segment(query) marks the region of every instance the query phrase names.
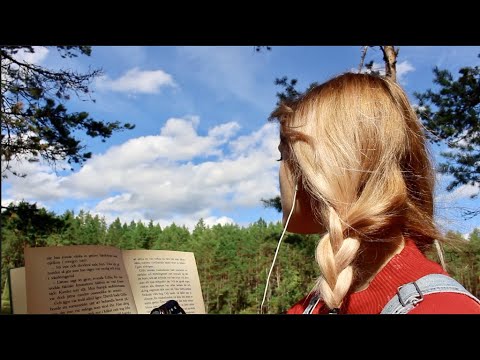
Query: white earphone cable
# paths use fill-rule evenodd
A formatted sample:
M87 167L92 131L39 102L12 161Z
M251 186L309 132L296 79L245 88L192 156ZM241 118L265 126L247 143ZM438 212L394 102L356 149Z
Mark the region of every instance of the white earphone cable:
M280 238L277 246L272 264L270 268L269 274L268 274L265 288L263 297L260 308L260 314L264 313L263 312L263 308L266 297L266 296L268 289L270 277L277 257L280 247L282 240L284 236L295 207L296 196L297 192L297 185L295 185L295 191L294 191L292 207L291 209L284 228Z
M437 253L443 269L445 271L447 271L446 265L443 252L440 245L439 241L436 238L434 241L435 248L436 246Z

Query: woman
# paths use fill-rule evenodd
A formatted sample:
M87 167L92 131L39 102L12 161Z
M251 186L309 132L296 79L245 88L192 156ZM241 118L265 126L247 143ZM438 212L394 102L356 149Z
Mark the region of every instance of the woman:
M311 293L292 307L287 313L366 313L371 314L384 312L435 313L480 313L479 301L460 287L444 287L432 293L425 291L423 276L430 274L446 274L440 265L427 259L423 254L435 241L443 239L433 221L433 197L434 173L427 151L422 128L404 92L397 84L382 77L364 74L346 73L312 89L296 102L282 104L270 116L280 122L280 186L284 224L291 233L324 233L317 247L316 259L322 274ZM419 289L418 294L403 294L411 298L406 305L398 289L404 285L404 289ZM438 284L438 278L429 276L425 282ZM440 282L445 280L451 285L450 278L440 276ZM384 310L388 302L396 310Z

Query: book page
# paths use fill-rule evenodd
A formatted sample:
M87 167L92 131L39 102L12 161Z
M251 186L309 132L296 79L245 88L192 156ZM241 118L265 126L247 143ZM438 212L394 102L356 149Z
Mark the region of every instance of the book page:
M11 306L13 314L27 314L26 288L25 277L25 267L19 267L21 268L10 269L9 278L10 294Z
M112 247L104 246L86 245L84 246L71 246L49 247L25 248L25 259L27 294L27 310L29 314L127 314L136 313L136 308L127 277L120 250Z
M176 300L187 314L205 314L205 308L196 264L194 254L190 252L169 251L159 250L123 250L123 258L139 314L150 314L151 310L162 305L169 300Z

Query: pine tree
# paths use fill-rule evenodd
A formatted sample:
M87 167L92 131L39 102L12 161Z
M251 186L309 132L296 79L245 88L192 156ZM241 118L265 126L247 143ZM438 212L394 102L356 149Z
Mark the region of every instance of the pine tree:
M90 99L91 92L89 86L92 80L101 74L101 70L93 70L83 74L68 70L54 70L27 61L18 55L22 52L32 55L37 50L31 46L2 46L0 50L1 68L1 151L2 167L2 176L7 177L9 173L20 176L25 176L11 166L10 161L14 159L20 161L38 161L41 157L53 166L60 160L67 160L69 164L81 164L91 157L91 152L85 152L78 137L81 132L90 137L101 137L103 142L116 131L135 128L130 123L106 122L90 118L87 112L68 112L65 103L74 93L84 99ZM80 55L91 56L90 46L58 46L57 49L64 59Z
M438 166L438 171L442 174L452 175L455 179L447 186L447 190L451 191L462 185L471 185L480 188L480 67L475 65L470 67L462 67L459 71L459 75L456 80L449 70L442 70L437 67L433 69L434 77L433 82L439 86L437 90L428 90L422 93L414 93L419 102L417 112L429 132L427 134L433 143L447 143L449 150L441 154L447 160ZM469 215L480 214L480 210ZM478 197L479 191L471 197Z

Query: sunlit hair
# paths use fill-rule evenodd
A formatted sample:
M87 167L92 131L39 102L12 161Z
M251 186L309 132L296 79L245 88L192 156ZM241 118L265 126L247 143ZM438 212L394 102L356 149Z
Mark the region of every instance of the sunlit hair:
M286 165L311 196L312 209L317 219L325 225L327 232L317 245L316 258L322 274L315 287L329 308L338 308L349 291L358 270L355 261L358 257L360 246L370 242L385 242L394 241L394 235L399 233L413 240L423 252L432 244L433 240L441 237L433 221L433 198L434 172L427 150L421 125L404 92L397 84L383 77L365 74L346 73L313 88L297 101L281 104L270 117L279 121L281 135L289 149L290 155Z

